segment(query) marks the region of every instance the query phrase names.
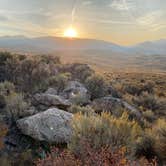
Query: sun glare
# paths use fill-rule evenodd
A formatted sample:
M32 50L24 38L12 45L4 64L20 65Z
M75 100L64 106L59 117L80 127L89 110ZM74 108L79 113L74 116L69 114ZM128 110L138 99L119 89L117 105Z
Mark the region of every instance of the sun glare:
M65 30L64 35L64 37L73 38L77 37L77 32L74 28L70 27L72 28L67 28L69 29Z

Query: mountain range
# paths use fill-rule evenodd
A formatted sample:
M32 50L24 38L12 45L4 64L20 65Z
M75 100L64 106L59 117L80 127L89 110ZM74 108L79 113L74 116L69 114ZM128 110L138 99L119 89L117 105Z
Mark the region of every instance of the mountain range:
M101 69L105 71L111 71L115 70L126 71L133 71L144 70L152 72L152 70L166 72L166 39L155 41L150 41L130 46L124 46L118 45L113 43L100 40L88 39L81 39L77 38L69 39L71 38L50 37L52 36L44 37L30 38L22 36L5 36L0 38L0 51L7 51L26 54L52 54L60 56L64 63L71 63L75 62L84 63L91 65L92 67Z
M47 36L49 37L44 37L30 38L23 36L3 36L5 37L0 37L0 48L2 49L6 49L18 51L31 52L44 52L51 53L55 51L66 50L105 50L117 53L131 54L156 55L166 55L166 39L159 40L155 41L150 41L130 46L124 46L118 45L113 43L100 40L88 39L72 38L72 39L57 37Z

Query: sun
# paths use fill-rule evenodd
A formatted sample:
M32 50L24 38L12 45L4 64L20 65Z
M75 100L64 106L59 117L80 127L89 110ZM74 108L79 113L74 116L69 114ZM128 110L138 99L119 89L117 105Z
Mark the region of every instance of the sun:
M64 31L64 37L72 38L76 38L77 36L77 31L73 28L71 27L67 29Z

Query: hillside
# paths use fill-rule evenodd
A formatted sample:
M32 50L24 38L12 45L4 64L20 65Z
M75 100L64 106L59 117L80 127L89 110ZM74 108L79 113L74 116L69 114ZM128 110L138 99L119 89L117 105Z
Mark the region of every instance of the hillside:
M166 63L166 50L165 46L166 40L155 41L153 42L148 42L129 47L119 46L119 45L103 41L90 39L71 39L55 37L47 37L31 38L27 38L23 36L15 36L11 37L10 36L6 37L0 37L0 49L5 50L12 51L17 53L36 54L51 54L61 56L62 60L67 63L80 62L89 64L95 68L101 68L108 71L117 70L122 71L126 71L131 70L135 71L139 70L153 72L151 71L158 72L165 72L166 68L165 69Z
M0 52L0 162L2 166L11 165L17 165L42 166L48 165L55 166L66 165L64 166L101 165L100 163L106 163L111 166L113 162L116 166L120 165L124 166L137 163L137 165L150 165L165 164L165 139L166 123L165 119L166 115L165 111L166 107L166 75L157 74L129 73L110 73L98 74L87 65L75 63L67 64L61 63L60 58L52 55L28 55L13 54L5 52Z

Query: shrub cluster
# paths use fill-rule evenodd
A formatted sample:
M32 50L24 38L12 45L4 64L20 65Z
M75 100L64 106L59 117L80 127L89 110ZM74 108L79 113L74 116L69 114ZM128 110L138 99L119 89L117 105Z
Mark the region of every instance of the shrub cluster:
M71 76L72 80L78 80L83 83L84 83L87 78L93 74L94 74L94 72L87 64L73 63L75 64L70 64L63 66L61 66L61 72L67 72L71 73Z
M70 79L71 81L71 74L69 73L61 73L59 74L58 74L54 76L50 77L48 81L49 87L52 87L56 89L58 91L56 92L60 92L63 91L67 84Z
M134 121L130 121L128 120L128 116L127 114L123 114L121 118L116 118L107 113L102 113L100 117L100 115L88 115L90 116L80 114L76 114L72 122L73 133L69 147L71 150L77 154L81 151L82 151L83 146L81 144L82 139L88 141L93 147L98 148L107 145L111 145L109 146L116 147L129 146L132 141L136 139L140 135L141 135L142 131L138 124Z
M86 79L85 84L90 93L91 97L91 99L93 99L105 96L106 95L108 86L105 80L101 76L97 75L95 75L95 74L91 76Z
M150 81L149 81L145 83L140 82L142 83L125 84L124 84L122 88L123 88L123 91L128 93L132 95L139 95L137 96L141 95L141 93L145 92L149 93L153 93L154 91L154 83Z
M6 81L1 83L0 84L0 106L2 107L4 115L10 119L10 120L15 121L20 118L25 116L26 111L29 107L30 106L29 103L26 102L24 98L24 95L15 91L15 87L14 84Z
M5 73L4 76L0 76L0 77L4 77L0 80L7 80L14 83L17 87L18 86L20 91L28 92L32 92L44 89L46 88L47 82L49 77L55 75L57 72L57 67L60 63L60 61L59 57L55 56L44 55L36 56L30 56L32 55L27 56L16 54L4 53L0 53L0 59L2 59L2 61L0 64L0 70L3 69Z
M160 163L164 165L166 162L166 126L166 122L164 119L160 119L154 124L152 129L145 130L143 135L137 139L133 147L133 152L134 156L139 157L145 156L147 159L151 159L155 157L157 157Z
M157 165L156 160L146 161L148 160L143 159L135 161L130 161L130 160L126 158L125 153L126 153L126 149L125 148L115 149L114 150L109 147L110 146L101 147L98 149L93 148L88 142L84 141L82 141L82 146L83 144L84 149L79 156L77 155L76 155L69 150L61 150L57 148L52 147L51 152L45 159L39 159L36 161L35 162L37 166L70 166L85 166L83 165L90 166L122 166L139 165L146 166L148 165L155 166Z
M11 118L14 121L18 120L19 118L23 118L26 114L26 110L28 109L29 105L28 103L24 101L24 96L22 94L12 93L10 96L6 97L6 110L7 116Z

